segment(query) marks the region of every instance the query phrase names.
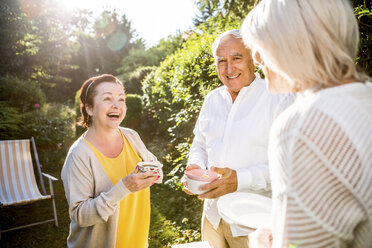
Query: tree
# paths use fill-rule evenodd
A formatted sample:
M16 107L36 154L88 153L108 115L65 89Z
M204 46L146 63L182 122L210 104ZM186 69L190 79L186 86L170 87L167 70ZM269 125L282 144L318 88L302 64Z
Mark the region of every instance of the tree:
M70 60L74 45L70 39L71 21L70 14L59 8L58 2L45 0L19 1L6 0L1 4L0 15L1 20L0 28L1 32L0 45L1 54L0 63L0 71L2 75L15 75L21 79L37 81L46 93L51 92L56 85L69 82L69 78L63 76L63 71L74 67L70 64ZM48 97L53 99L53 95L48 95Z
M196 2L196 4L200 13L196 15L193 19L193 23L195 27L207 22L209 19L210 18L216 15L216 12L219 8L220 10L220 3L222 2L213 3L210 1L198 1L200 2Z
M128 55L123 58L121 62L121 66L116 70L116 73L119 74L119 78L123 81L129 93L142 94L142 81L145 77L153 69L148 69L153 66L157 66L169 55L173 53L182 46L182 39L181 34L177 34L174 36L170 36L166 39L161 39L157 45L147 49L143 46L138 46L130 50Z
M118 67L120 67L122 59L128 56L130 51L133 49L143 47L143 41L140 39L136 39L136 37L130 23L124 15L118 18L118 14L114 11L108 10L104 10L100 16L95 19L94 23L84 22L82 24L77 30L75 34L76 42L78 48L71 59L72 63L76 65L76 70L71 70L66 72L70 77L72 82L69 88L65 89L69 92L69 96L72 100L74 94L80 87L84 81L90 77L101 74L106 73L115 75ZM86 13L81 13L82 15L86 15Z
M196 3L199 8L200 13L201 11L202 18L196 17L196 23L200 24L204 23L212 17L216 17L217 16L225 20L224 22L232 21L235 19L240 19L244 18L247 14L260 0L229 0L223 1L223 3L219 0L198 0Z

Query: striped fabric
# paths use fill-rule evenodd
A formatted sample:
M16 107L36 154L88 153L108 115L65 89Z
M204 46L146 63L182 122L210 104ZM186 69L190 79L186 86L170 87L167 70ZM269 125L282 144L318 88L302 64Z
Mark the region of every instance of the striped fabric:
M314 94L299 97L274 123L271 134L269 151L270 171L272 179L274 224L273 222L274 248L290 247L313 248L372 248L372 83L362 84L355 83L347 85L326 89Z
M0 170L0 202L4 206L27 203L33 201L51 198L51 195L42 196L37 186L34 173L30 149L30 140L8 140L6 141L0 141L0 161L1 165Z

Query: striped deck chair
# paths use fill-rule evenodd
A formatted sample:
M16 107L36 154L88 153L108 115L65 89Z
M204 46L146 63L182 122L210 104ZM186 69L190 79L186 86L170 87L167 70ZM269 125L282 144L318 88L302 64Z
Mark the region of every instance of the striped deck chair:
M49 175L41 172L41 166L38 157L34 139L32 136L31 139L21 140L6 140L0 141L0 208L14 205L25 204L35 201L46 199L51 199L53 208L54 218L49 220L42 221L5 230L1 230L2 233L28 227L54 221L56 226L58 226L58 222L53 191L52 181L59 180ZM35 178L31 155L30 142L32 143L33 149L41 186L43 194L40 193ZM43 178L43 176L49 179L49 183L50 195L46 194Z

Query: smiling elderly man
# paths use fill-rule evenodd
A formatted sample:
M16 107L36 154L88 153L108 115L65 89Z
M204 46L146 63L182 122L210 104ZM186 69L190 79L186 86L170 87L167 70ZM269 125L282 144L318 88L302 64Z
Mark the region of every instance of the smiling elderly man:
M241 229L237 226L226 223L219 215L216 202L220 196L236 192L253 192L259 194L270 195L271 191L267 152L269 132L273 121L285 108L293 102L293 95L273 95L267 92L265 81L254 74L254 66L250 51L243 44L239 30L230 30L220 35L212 45L212 50L215 60L219 78L224 85L210 92L206 97L196 124L194 131L195 136L190 150L187 171L198 168L210 169L222 175L223 177L199 188L210 191L199 196L200 199L205 199L202 224L202 239L208 241L214 248L235 247L247 247L248 231ZM184 191L190 194L185 181Z

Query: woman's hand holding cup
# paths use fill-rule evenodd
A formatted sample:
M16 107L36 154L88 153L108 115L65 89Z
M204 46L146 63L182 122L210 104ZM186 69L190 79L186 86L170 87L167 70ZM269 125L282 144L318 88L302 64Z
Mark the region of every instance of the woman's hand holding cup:
M158 171L150 171L138 173L139 171L137 166L135 170L135 171L130 174L122 179L122 181L127 188L132 192L135 192L146 188L152 186L159 178L160 180L160 176Z

